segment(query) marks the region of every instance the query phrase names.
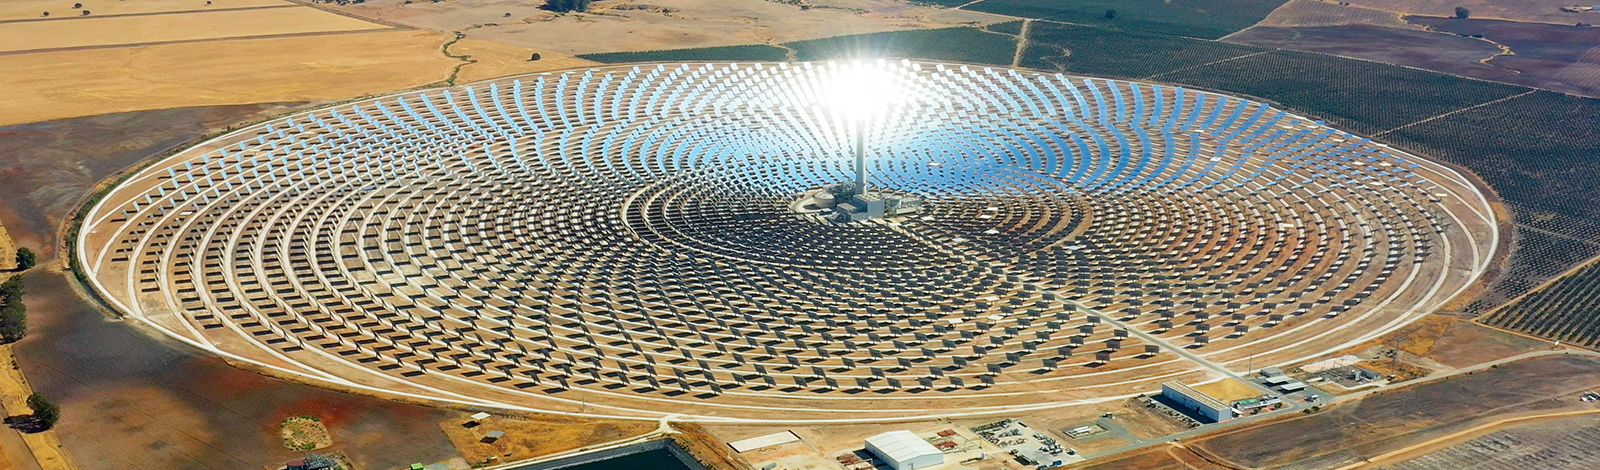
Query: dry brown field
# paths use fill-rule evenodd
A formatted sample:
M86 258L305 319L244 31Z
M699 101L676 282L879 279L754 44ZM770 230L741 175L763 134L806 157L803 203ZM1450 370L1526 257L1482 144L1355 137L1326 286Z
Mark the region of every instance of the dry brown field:
M460 61L444 56L439 48L449 39L442 33L412 30L386 30L332 35L188 43L138 47L49 52L0 56L0 86L9 92L0 96L0 125L148 109L290 101L336 100L422 86L445 80ZM590 62L544 51L542 61L531 62L524 60L534 51L511 46L463 40L451 52L471 54L478 63L464 66L460 77L473 80L526 72L577 67Z
M1209 462L1186 447L1174 445L1158 445L1109 460L1093 461L1067 467L1077 470L1233 470Z
M11 255L16 252L16 246L4 226L0 223L0 270L10 270L15 268L15 256Z
M656 423L645 421L609 421L553 416L526 418L496 416L485 419L476 426L463 426L471 420L463 416L438 423L442 430L469 463L488 462L491 457L505 462L558 453L646 434L656 429ZM484 442L487 432L504 430L505 436L493 442Z
M297 5L284 0L210 0L211 4L207 5L205 0L105 0L82 2L75 0L71 1L51 0L8 0L0 3L0 21L21 20L32 20L46 18L71 18L81 15L81 11L69 8L74 3L85 3L85 9L90 9L94 18L115 15L143 14L188 11L197 11L220 10L238 8L287 7ZM43 16L45 12L50 13L48 17Z
M279 8L143 15L49 19L0 23L0 52L10 52L98 46L108 46L202 40L211 39L384 29L391 27L306 7L297 7Z
M809 7L766 0L625 0L597 3L592 13L562 15L538 9L538 2L517 3L494 0L458 0L438 3L417 1L408 4L403 0L372 0L365 3L337 8L352 14L410 26L443 31L466 31L470 37L570 54L688 48L763 43L779 43L861 33L932 28L1001 22L1009 18L981 13L913 5L902 0L825 0L800 2Z
M450 55L471 55L470 64L446 55L442 47L454 37L448 33L398 28L281 0L213 0L209 6L202 0L145 0L85 4L95 12L93 16L39 18L42 6L61 7L63 2L25 1L0 3L0 70L0 88L8 91L0 100L0 125L151 109L277 102L339 100L442 83L460 66L458 80L478 80L514 74L578 67L591 63L554 52L468 39L452 45ZM527 60L534 52L543 55L540 61Z

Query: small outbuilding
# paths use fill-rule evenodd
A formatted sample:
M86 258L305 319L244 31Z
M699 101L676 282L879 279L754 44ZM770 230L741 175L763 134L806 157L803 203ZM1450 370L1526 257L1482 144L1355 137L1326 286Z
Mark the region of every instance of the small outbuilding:
M944 455L940 450L910 431L901 430L888 432L869 437L866 441L866 448L894 470L915 470L942 464Z

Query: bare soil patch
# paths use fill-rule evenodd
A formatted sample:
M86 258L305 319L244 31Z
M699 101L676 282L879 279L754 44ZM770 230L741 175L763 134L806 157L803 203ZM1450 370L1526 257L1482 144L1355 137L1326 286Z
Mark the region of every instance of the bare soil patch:
M93 46L117 45L274 35L383 29L390 27L307 7L231 10L156 15L89 17L44 21L0 23L0 52L38 50Z
M920 6L901 0L822 0L793 3L762 0L630 0L598 2L590 13L560 14L539 9L539 3L511 4L490 0L465 0L445 2L409 2L402 0L372 0L362 4L338 7L341 11L398 24L443 31L466 31L470 37L569 54L656 50L787 42L854 34L1007 22L1008 18L983 13Z
M1432 349L1423 356L1455 369L1513 356L1518 354L1550 347L1550 343L1497 330L1467 320L1457 320L1449 324L1442 336L1435 340Z
M1151 446L1153 447L1118 457L1114 460L1093 462L1087 462L1078 466L1070 466L1066 468L1088 470L1220 470L1224 468L1209 463L1186 448L1172 445Z

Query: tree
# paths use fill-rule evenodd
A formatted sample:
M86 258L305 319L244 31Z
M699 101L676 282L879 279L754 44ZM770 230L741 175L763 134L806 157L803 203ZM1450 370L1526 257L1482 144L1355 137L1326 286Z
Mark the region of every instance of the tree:
M1459 7L1459 6L1455 8L1455 18L1462 19L1466 19L1470 17L1470 10L1464 7Z
M547 0L544 8L558 12L581 12L586 11L591 7L592 0Z
M8 343L17 341L23 338L26 332L26 306L23 300L23 282L21 276L12 276L11 278L0 284L0 340Z
M36 254L26 247L23 247L18 249L15 256L17 268L19 270L25 270L33 268L36 264Z
M57 406L41 393L36 392L27 397L27 404L32 411L32 414L40 431L51 429L58 420L60 415L60 408Z
M0 311L0 342L12 343L25 338L27 327L26 305L18 299L15 301L9 301Z
M1116 10L1112 9L1105 10L1104 17L1107 19L1115 19L1116 15Z
M21 276L13 276L4 282L0 284L0 308L13 302L21 303L23 291L23 282Z

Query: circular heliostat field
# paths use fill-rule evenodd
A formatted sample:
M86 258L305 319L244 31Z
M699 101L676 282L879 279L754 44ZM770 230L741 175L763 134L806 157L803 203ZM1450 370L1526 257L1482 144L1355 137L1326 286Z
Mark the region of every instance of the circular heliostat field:
M76 248L94 287L125 314L219 355L308 381L380 393L508 408L640 417L670 414L725 420L851 420L1008 412L1113 399L1156 389L1165 380L1197 381L1322 356L1397 328L1450 299L1481 275L1494 244L1494 218L1483 196L1448 169L1259 102L1171 86L956 64L880 60L860 63L656 64L575 70L388 96L293 115L216 138L130 175L89 212ZM852 179L856 133L864 135L868 186L925 201L914 215L845 223L793 211L794 202L824 186ZM861 112L862 89L879 105Z

